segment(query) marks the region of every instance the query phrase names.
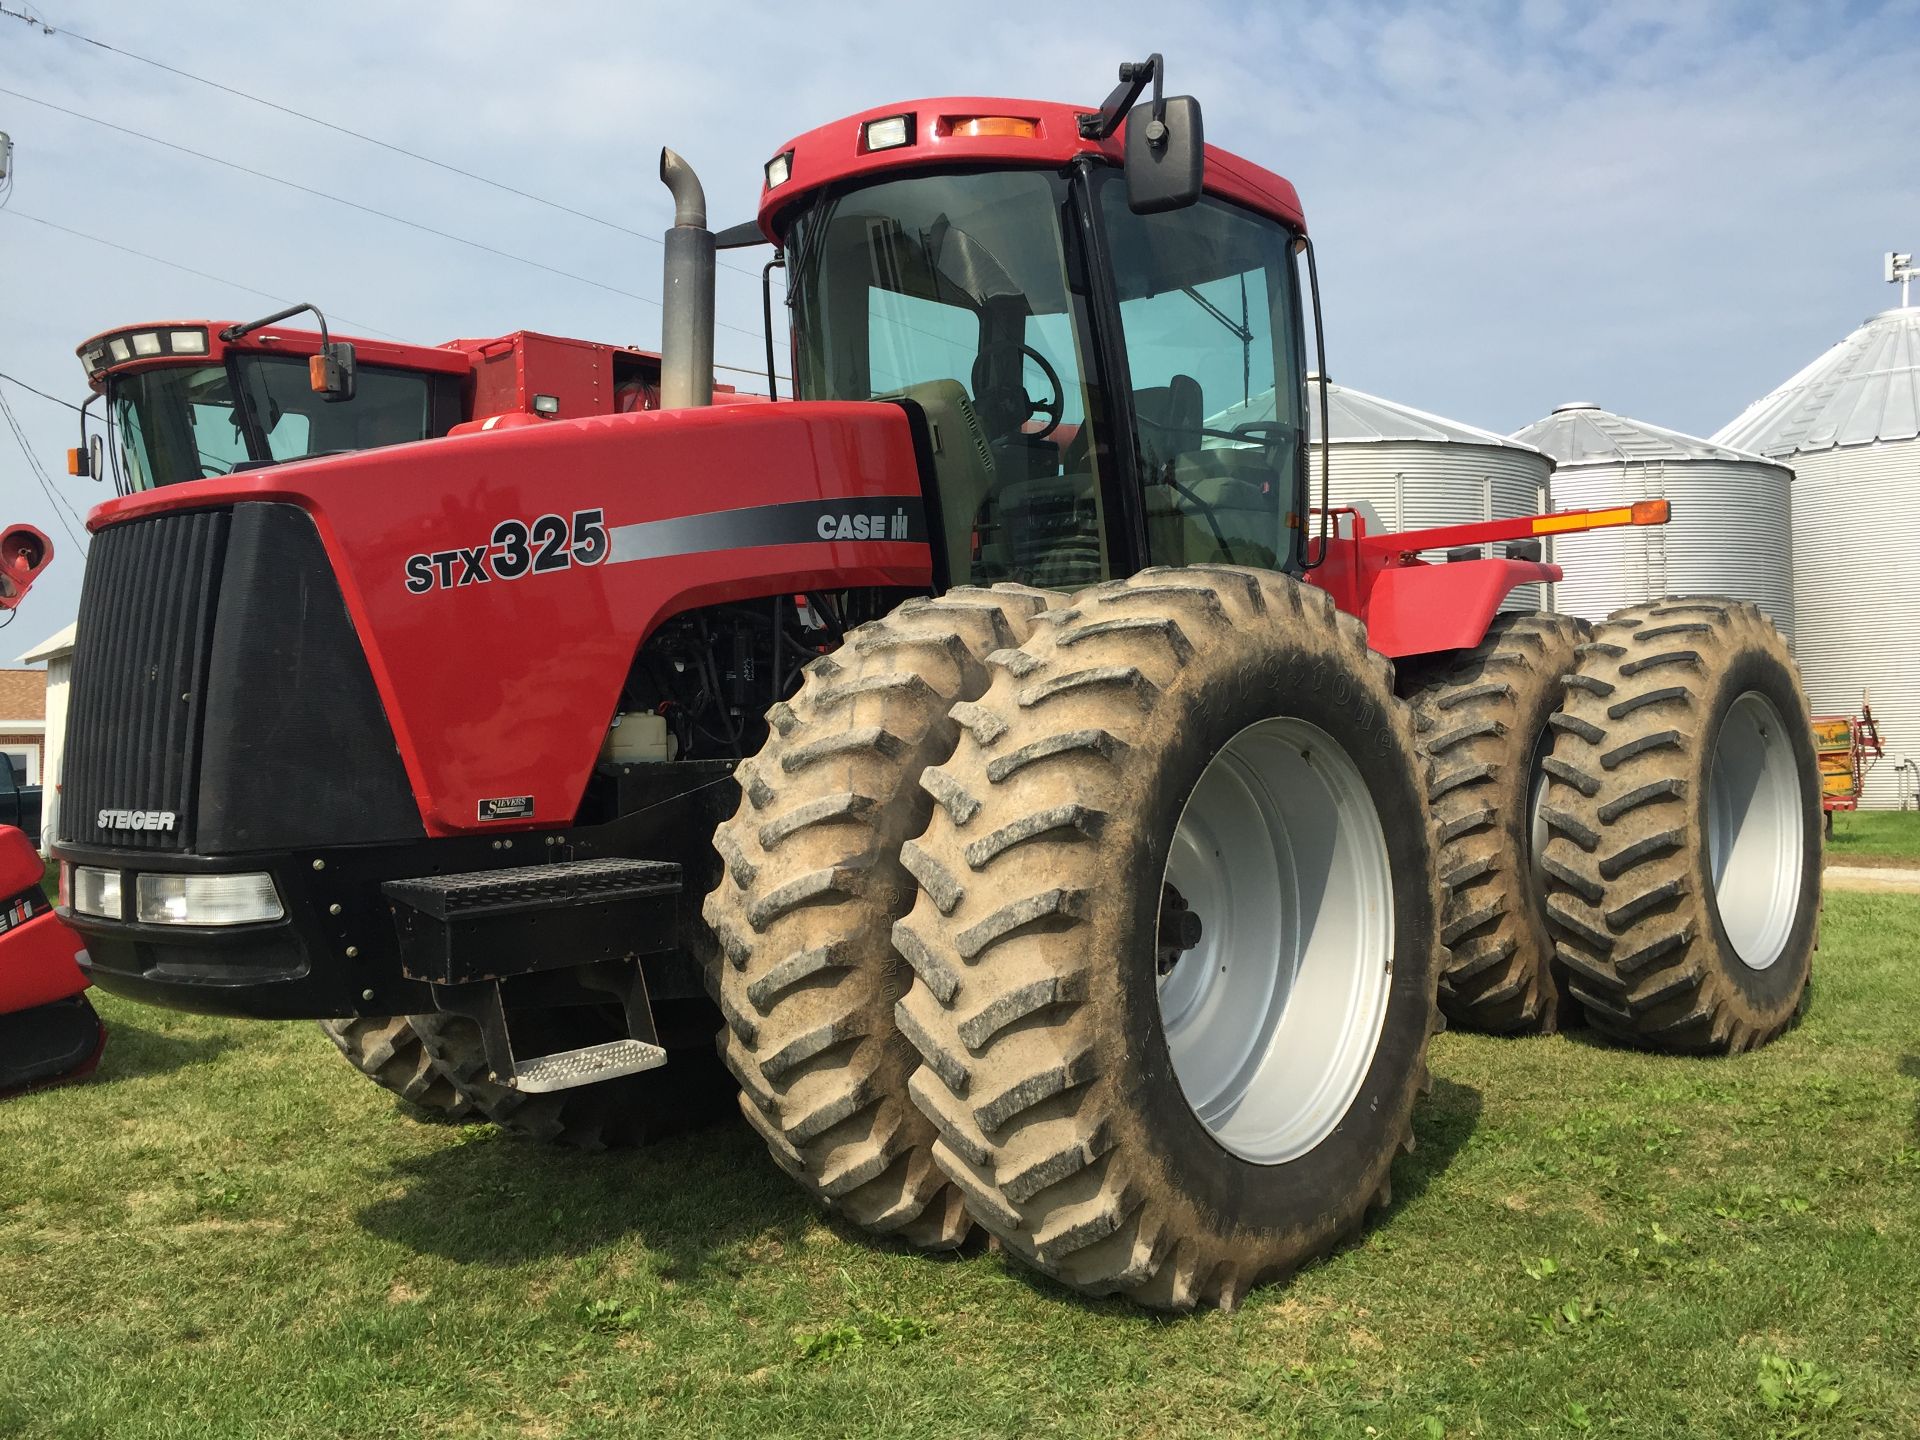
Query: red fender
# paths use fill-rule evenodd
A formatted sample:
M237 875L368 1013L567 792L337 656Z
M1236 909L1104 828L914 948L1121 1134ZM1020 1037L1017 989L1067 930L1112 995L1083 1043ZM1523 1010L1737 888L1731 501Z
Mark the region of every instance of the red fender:
M1474 647L1481 642L1501 603L1518 586L1559 580L1563 573L1560 566L1509 559L1481 559L1434 565L1423 564L1387 566L1375 577L1364 613L1371 647L1392 658Z

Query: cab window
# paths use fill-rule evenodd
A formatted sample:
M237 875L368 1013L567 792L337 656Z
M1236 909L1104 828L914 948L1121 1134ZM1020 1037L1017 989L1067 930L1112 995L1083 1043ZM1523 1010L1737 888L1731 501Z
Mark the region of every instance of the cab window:
M1142 216L1129 211L1122 176L1108 172L1097 177L1098 204L1111 256L1132 399L1138 474L1151 564L1231 563L1275 568L1288 557L1285 517L1294 497L1303 442L1303 361L1290 230L1281 224L1210 197L1182 210Z

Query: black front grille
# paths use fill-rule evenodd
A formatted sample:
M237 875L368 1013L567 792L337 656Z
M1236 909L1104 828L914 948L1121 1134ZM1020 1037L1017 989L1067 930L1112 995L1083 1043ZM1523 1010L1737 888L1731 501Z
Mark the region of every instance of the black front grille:
M95 536L88 556L77 627L62 778L61 837L67 843L162 851L186 850L190 845L210 643L230 517L226 510L164 515L108 527ZM99 825L102 811L171 812L173 827Z

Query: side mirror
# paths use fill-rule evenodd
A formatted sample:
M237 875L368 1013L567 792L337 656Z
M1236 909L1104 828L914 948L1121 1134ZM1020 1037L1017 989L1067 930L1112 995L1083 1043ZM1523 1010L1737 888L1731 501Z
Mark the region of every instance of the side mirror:
M350 342L323 342L320 352L309 358L309 373L310 389L330 402L354 399L356 383L356 365L354 347Z
M1124 167L1129 208L1136 214L1151 214L1183 208L1196 203L1201 196L1204 173L1204 145L1200 104L1192 96L1178 96L1134 106L1127 116Z
M99 480L104 478L105 470L104 443L101 436L96 434L87 438L83 447L70 448L67 452L68 473L75 477Z

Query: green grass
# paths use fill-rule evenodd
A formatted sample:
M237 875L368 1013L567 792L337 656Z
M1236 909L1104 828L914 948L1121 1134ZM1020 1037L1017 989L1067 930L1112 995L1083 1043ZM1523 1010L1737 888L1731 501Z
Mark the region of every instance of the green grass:
M1833 837L1826 843L1827 864L1920 867L1920 812L1880 811L1836 812Z
M935 1261L864 1241L812 1212L738 1126L638 1154L578 1157L506 1141L487 1128L422 1124L347 1069L313 1027L233 1024L102 1002L115 1034L97 1082L0 1104L0 1436L1226 1435L1428 1436L1884 1436L1920 1434L1920 898L1834 895L1807 1022L1764 1053L1727 1062L1660 1059L1603 1048L1578 1035L1534 1042L1442 1035L1416 1153L1399 1162L1393 1210L1357 1245L1225 1314L1166 1319L1072 1296L983 1250Z

